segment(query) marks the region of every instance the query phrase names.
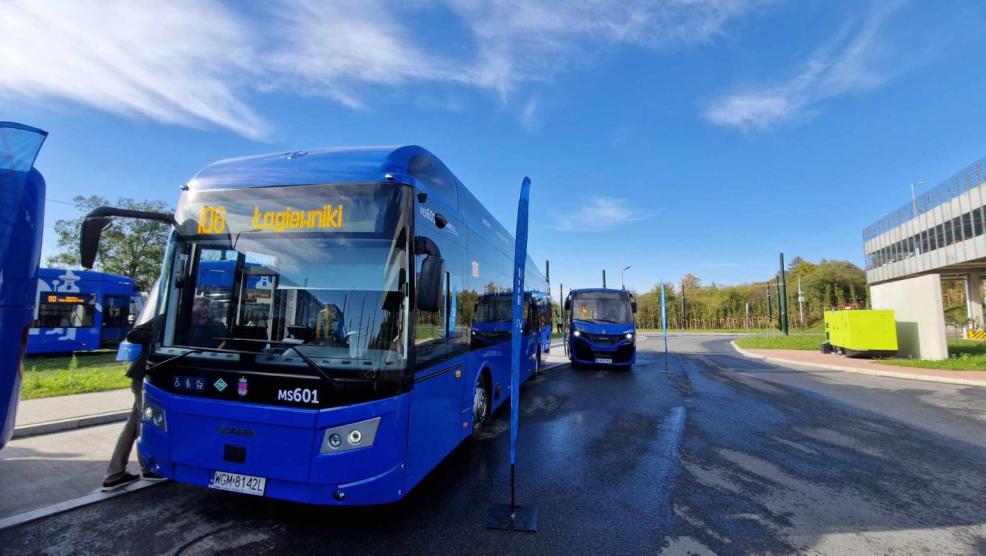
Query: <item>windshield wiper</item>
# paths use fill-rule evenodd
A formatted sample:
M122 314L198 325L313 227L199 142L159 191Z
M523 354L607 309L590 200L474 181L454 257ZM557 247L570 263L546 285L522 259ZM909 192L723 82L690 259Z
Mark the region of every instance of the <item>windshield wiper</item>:
M320 365L297 349L294 350L300 358L324 380L332 387L338 390L342 388L339 383L328 374ZM243 338L228 337L226 338L214 338L218 340L228 340L250 343L288 346L295 348L302 344L297 344L289 342L270 340Z

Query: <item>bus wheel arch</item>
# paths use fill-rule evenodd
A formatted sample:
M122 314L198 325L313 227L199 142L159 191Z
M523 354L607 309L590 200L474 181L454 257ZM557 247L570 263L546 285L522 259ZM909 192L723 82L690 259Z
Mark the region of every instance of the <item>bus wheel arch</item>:
M488 366L484 366L477 375L473 390L472 406L473 416L473 432L480 430L489 419L492 413L493 401L493 397L492 376Z

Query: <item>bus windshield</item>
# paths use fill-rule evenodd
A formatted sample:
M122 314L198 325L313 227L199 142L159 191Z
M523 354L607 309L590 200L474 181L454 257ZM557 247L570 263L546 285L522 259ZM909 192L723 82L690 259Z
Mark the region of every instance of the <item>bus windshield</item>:
M508 322L512 321L512 295L508 294L496 294L492 295L485 295L480 298L477 304L475 320L478 322Z
M626 323L631 321L629 304L626 296L619 292L583 292L577 294L573 301L572 319L592 322L615 323Z
M215 192L187 200L179 207L170 284L181 284L161 292L167 322L163 327L161 348L185 348L213 352L249 353L257 366L318 366L324 371L351 377L379 371L404 370L407 362L407 232L401 207L405 198L401 187L365 185L357 186L298 186Z

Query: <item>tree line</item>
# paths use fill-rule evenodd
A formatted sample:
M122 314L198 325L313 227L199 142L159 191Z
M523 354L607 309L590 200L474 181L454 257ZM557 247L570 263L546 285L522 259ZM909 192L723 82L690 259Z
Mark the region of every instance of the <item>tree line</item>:
M777 276L753 283L728 286L714 283L703 285L701 279L692 274L686 274L678 284L667 282L656 284L652 290L638 295L638 326L645 328L659 328L661 324L660 294L662 286L665 291L668 327L679 329L699 329L778 328L779 322ZM864 271L849 261L824 259L816 264L795 256L790 263L786 272L788 317L791 328L800 326L798 298L798 284L799 278L803 295L802 306L805 326L811 326L822 319L824 311L851 305L857 308L866 308L868 304L868 292Z

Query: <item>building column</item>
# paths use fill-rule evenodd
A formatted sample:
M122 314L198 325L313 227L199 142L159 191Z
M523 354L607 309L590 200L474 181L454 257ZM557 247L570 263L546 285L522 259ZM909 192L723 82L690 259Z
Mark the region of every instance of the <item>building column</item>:
M971 328L982 330L986 324L984 320L982 282L982 277L977 273L971 273L966 276L965 286L965 294L968 318L971 322Z
M897 328L899 354L904 357L931 360L943 360L949 357L945 328L944 312L940 274L928 274L870 285L871 303L873 309L893 309Z

